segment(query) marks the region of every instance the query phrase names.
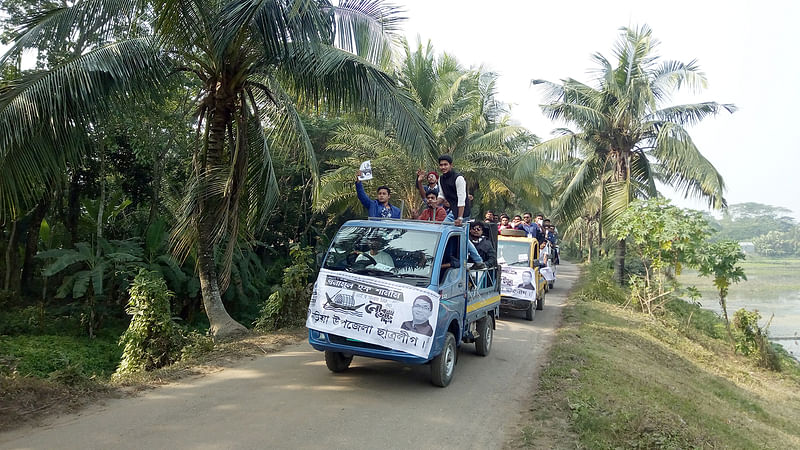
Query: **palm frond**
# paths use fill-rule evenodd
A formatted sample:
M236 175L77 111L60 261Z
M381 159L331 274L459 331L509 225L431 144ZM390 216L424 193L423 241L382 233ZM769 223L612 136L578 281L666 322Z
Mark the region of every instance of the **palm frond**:
M292 57L284 66L284 76L292 82L292 86L298 93L301 102L318 105L324 97L327 107L342 110L352 110L359 107L364 108L376 115L379 121L392 123L399 140L421 160L432 153L436 146L430 129L423 115L409 94L398 87L392 77L375 66L348 52L329 46L320 46L317 51L311 52L299 47L293 47Z
M721 104L714 102L702 102L704 103L676 105L661 109L656 111L644 119L649 120L654 120L666 122L672 122L683 125L694 125L698 123L708 116L713 116L724 110L730 113L735 112L737 108L732 104Z
M335 18L336 45L340 48L355 54L374 64L388 68L395 50L400 44L401 29L400 25L406 18L402 16L403 12L401 8L380 0L342 0L338 5L333 7Z
M689 197L706 198L710 207L719 208L724 207L726 203L723 196L725 187L722 177L712 164L700 153L686 130L678 124L667 122L662 122L656 127L658 131L655 146L652 152L660 163L660 170L665 181Z
M15 38L14 43L0 59L0 65L4 64L9 58L18 56L26 49L43 47L48 43L68 42L74 38L77 31L87 36L91 35L94 42L106 42L115 30L115 26L124 21L128 21L135 11L141 10L143 3L139 0L85 0L77 2L70 6L56 8L41 12L33 16L18 29L14 31Z

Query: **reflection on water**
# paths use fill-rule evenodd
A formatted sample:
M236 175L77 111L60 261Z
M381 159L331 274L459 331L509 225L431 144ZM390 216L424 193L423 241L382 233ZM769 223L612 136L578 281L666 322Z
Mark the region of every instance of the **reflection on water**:
M781 340L775 341L783 346L796 359L800 360L800 291L794 292L767 299L761 299L754 301L746 295L731 293L728 298L728 313L731 320L735 311L742 308L759 311L762 317L761 325L765 325L773 314L768 330L771 337L785 337L798 336L793 340ZM715 311L721 315L722 311L720 305L710 298L704 297L701 301L703 308Z

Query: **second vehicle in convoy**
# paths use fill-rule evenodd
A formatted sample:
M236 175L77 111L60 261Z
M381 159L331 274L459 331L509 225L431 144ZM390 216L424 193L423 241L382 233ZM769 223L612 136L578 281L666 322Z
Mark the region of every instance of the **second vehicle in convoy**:
M497 258L501 271L501 309L508 311L523 311L527 320L533 320L536 310L542 310L544 306L547 287L547 282L540 271L539 244L535 238L526 236L525 232L521 230L503 229L498 239L498 253Z

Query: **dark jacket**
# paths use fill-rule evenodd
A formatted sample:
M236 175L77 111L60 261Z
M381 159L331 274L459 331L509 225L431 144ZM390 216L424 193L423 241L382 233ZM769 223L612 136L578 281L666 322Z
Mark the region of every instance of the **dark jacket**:
M496 254L495 250L490 240L485 238L486 237L481 237L478 243L473 243L482 259L487 267L493 267L497 265Z
M357 181L355 184L358 198L364 207L367 209L368 217L373 217L382 218L381 211L385 207L376 200L369 198L365 191L361 182ZM401 218L401 213L400 209L390 204L391 214L391 218L395 218L397 219Z

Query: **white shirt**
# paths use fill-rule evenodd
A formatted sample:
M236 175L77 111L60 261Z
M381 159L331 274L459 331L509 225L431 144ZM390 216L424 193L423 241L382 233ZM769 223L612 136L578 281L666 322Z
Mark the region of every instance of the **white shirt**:
M375 254L369 254L376 262L375 267L381 270L387 270L394 269L395 265L393 260L391 256L387 253L382 250ZM368 260L365 255L359 255L356 259L356 261L361 261Z

